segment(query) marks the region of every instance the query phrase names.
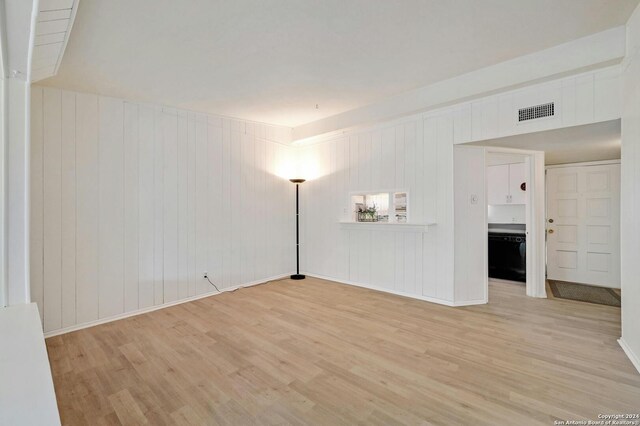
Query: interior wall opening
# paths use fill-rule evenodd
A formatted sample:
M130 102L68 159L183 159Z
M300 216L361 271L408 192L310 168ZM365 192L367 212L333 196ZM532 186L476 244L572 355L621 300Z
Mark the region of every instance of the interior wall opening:
M514 284L528 281L532 251L542 254L544 289L548 296L616 306L620 306L620 176L621 146L620 119L605 122L490 140L468 144L485 147L486 168L487 240L487 280L507 280ZM541 239L532 235L532 223L527 222L526 212L532 212L532 221L537 213L526 206L535 195L528 179L532 176L526 162L533 160L525 154L517 154L521 150L542 152L544 160L543 184L539 190L545 207L539 211L543 220Z

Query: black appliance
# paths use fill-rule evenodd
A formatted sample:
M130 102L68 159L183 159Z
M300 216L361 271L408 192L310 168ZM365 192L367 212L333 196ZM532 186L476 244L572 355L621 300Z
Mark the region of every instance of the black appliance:
M488 255L489 277L513 281L526 282L526 236L524 233L510 232L495 232L490 231L488 237Z

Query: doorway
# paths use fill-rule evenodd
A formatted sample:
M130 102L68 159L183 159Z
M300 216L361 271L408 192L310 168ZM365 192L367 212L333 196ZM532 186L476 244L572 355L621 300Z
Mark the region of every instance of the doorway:
M617 306L621 306L620 278L620 161L614 160L547 167L547 278L551 292L554 296L595 303Z
M487 210L486 231L485 235L488 267L485 283L487 293L490 279L504 280L523 283L526 287L526 295L533 297L546 297L545 263L544 242L545 235L544 158L544 152L494 147L485 147L485 162L486 170L485 181L486 195L485 206Z
M469 147L484 148L487 160L494 154L507 154L525 155L530 165L535 163L539 176L531 169L527 173L536 175L539 180L537 190L531 185L525 196L540 200L537 204L538 208L526 208L528 216L525 226L527 239L527 276L530 270L529 253L541 259L537 286L527 285L527 295L538 297L547 297L547 277L552 280L573 282L582 285L603 286L619 293L619 266L620 246L619 242L620 120L613 121L471 143ZM521 221L521 216L511 207L501 208L499 214L489 211L487 215L488 231L492 214L501 218L498 222ZM501 189L503 205L523 194L513 194L512 181ZM507 176L507 169L485 172L485 182L494 174ZM496 203L496 194L492 195L487 187L487 204ZM537 221L538 227L535 234L529 220ZM505 187L512 199L504 202ZM550 287L549 298L555 295L554 287ZM508 171L517 170L519 166L513 166ZM540 157L536 163L536 153Z

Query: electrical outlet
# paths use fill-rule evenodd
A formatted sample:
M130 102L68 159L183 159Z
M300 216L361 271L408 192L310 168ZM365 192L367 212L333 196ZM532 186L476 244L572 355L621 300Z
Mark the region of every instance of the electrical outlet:
M208 273L209 272L205 271L203 273L203 279L207 279L208 277Z

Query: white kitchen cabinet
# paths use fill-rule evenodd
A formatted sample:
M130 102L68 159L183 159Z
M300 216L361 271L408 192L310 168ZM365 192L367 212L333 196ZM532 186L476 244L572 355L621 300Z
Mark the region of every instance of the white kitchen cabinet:
M489 166L487 172L487 181L488 185L487 192L488 205L522 204L526 204L526 191L521 190L521 185L526 182L526 176L525 163L514 163L501 165Z
M501 165L489 166L487 170L487 180L488 184L487 193L488 205L498 205L507 203L509 191L509 164Z
M515 164L509 164L509 204L526 204L526 191L520 187L526 182L526 167L525 163L517 163Z

